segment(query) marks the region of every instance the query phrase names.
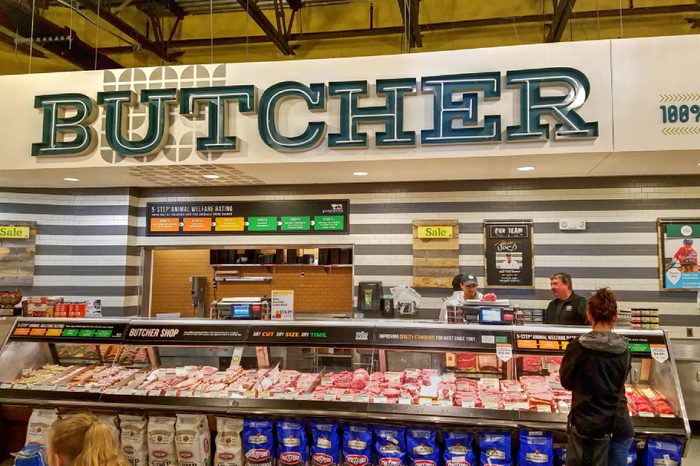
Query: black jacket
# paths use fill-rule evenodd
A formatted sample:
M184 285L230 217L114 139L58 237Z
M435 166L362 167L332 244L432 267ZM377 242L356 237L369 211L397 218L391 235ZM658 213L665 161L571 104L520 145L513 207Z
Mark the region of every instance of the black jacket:
M570 325L587 325L587 320L586 313L587 299L572 292L572 294L566 300L555 299L550 302L547 308L545 316L545 323L549 324Z
M633 430L628 411L624 385L631 368L631 356L627 339L612 332L598 332L592 331L571 341L566 350L560 369L561 386L573 392L570 421L582 435L599 438L608 433L621 438L633 438Z

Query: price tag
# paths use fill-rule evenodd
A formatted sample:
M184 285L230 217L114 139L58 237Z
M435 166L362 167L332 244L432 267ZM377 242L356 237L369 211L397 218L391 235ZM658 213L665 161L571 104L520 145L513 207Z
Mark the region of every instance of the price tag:
M234 399L244 399L245 397L244 395L237 391L231 391L233 392L229 392L229 398Z
M453 406L453 402L450 400L438 400L438 406L447 407L451 407Z
M135 390L133 394L137 396L146 396L148 392L144 389L137 389L139 390Z
M501 361L506 362L512 359L512 346L508 344L497 344L496 349L496 355Z
M388 403L388 400L386 396L381 395L377 395L373 397L373 403L381 404L385 404Z
M102 392L102 388L100 387L90 387L88 390L89 393L100 393Z
M296 400L298 397L298 393L294 392L285 392L287 393L283 393L283 399L290 400Z
M192 391L190 390L184 390L180 391L180 397L192 397Z
M27 384L23 383L19 383L14 386L14 389L26 390L27 388Z
M177 390L173 390L171 389L166 391L165 396L169 397L173 397L177 396Z
M109 394L111 395L116 394L118 393L118 389L114 388L110 388L105 391L105 394Z
M659 417L664 418L675 418L675 415L671 414L659 414Z
M355 401L359 403L369 403L369 395L365 394L359 394L355 396Z
M119 395L130 395L134 394L134 389L130 387L122 387L118 392Z
M399 397L398 402L398 404L404 405L408 405L412 404L412 398L406 397Z
M488 401L484 402L484 408L487 409L498 410L499 408L499 403L496 401Z
M0 389L8 389L12 388L12 384L9 382L2 382L4 383L0 384Z
M336 395L333 393L326 393L324 396L324 401L336 401Z
M354 399L354 395L352 394L341 394L339 397L339 401L346 402L352 402Z
M655 414L652 412L648 412L640 411L639 413L638 411L638 416L643 417L655 417Z
M78 393L82 393L87 392L87 388L84 386L74 386L71 391Z
M285 399L285 393L281 392L275 392L272 394L272 398L275 399Z
M668 348L664 345L650 345L651 354L652 358L660 363L662 363L669 359Z
M537 404L537 412L551 413L552 411L552 409L550 405Z
M314 398L313 393L303 393L300 395L300 399L303 400L313 400Z
M473 400L462 400L461 403L461 407L466 408L471 408L471 409L475 408L475 401Z
M30 389L35 390L45 390L47 389L45 385L39 384L35 384L37 385L30 386Z
M433 402L432 403L432 399L428 398L420 398L419 401L419 405L425 406L428 405L432 406Z

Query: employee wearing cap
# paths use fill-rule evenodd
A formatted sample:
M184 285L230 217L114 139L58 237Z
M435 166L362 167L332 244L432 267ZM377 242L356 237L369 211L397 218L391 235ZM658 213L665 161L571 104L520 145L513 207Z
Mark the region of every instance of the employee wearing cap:
M458 274L452 279L453 295L448 298L443 302L439 317L440 322L447 322L447 305L456 306L462 305L467 300L483 300L483 295L478 290L478 281L475 275L471 274Z
M563 272L553 274L550 278L550 287L555 297L548 305L545 316L545 321L547 324L570 325L587 325L587 320L586 311L587 299L574 293L572 287L572 280L570 275Z

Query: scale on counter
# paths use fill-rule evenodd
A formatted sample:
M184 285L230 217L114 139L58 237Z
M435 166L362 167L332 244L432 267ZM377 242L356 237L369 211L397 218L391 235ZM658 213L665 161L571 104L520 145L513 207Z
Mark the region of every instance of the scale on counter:
M467 300L463 305L464 316L466 323L493 325L513 325L513 311L508 300L491 301L491 302L476 300Z
M217 311L219 319L235 319L246 320L251 319L258 320L262 318L262 312L267 303L265 299L261 297L230 297L221 299L217 304Z

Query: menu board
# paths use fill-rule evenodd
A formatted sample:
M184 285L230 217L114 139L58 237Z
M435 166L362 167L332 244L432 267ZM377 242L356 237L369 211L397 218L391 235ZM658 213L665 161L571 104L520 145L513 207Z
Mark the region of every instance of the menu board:
M12 333L11 338L15 339L42 340L51 340L57 342L74 340L83 341L106 341L110 342L121 341L124 335L127 325L126 323L70 323L48 322L18 322Z
M492 222L488 221L484 223L486 280L486 285L490 287L504 287L513 288L533 286L533 225L531 221Z
M506 331L500 332L480 329L470 330L446 328L431 328L381 327L376 329L375 346L380 347L413 347L417 346L434 349L443 349L447 348L462 349L486 350L495 351L498 344L511 344L511 334Z
M580 334L548 333L539 332L535 333L525 332L515 332L515 352L524 353L532 352L538 354L550 352L561 353L565 351L571 340L580 336ZM664 337L660 335L645 335L629 336L625 335L629 340L629 348L631 353L637 355L647 356L655 351L662 350L667 351L667 348Z
M349 200L294 200L292 201L266 201L151 203L147 203L147 236L164 236L262 234L347 234L349 230Z
M697 249L700 245L700 219L677 219L675 220L658 220L660 278L662 290L700 290L700 266Z

